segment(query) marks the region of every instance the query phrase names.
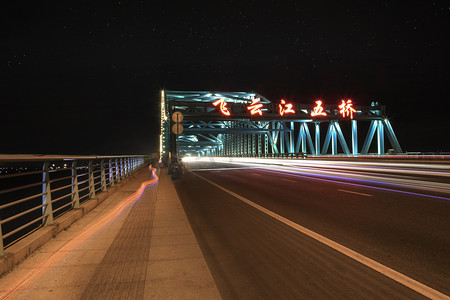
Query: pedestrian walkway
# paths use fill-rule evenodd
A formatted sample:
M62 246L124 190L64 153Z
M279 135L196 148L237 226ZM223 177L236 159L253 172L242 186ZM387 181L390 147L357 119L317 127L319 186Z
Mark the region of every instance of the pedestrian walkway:
M139 187L141 183L150 179L151 173L147 170L142 170L119 191L115 193L86 215L46 244L0 280L0 299L182 299L220 299L218 291L193 233L174 187L165 170L161 172L159 182L146 188L139 198L126 207L123 205Z

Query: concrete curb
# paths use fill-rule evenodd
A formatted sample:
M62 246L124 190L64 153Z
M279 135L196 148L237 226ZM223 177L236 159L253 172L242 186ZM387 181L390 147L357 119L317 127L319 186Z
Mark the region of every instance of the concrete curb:
M4 256L0 257L0 277L14 269L14 267L51 239L57 236L62 231L66 229L96 207L111 195L118 191L135 176L136 172L113 186L106 191L99 193L96 197L81 204L79 209L73 209L56 219L52 225L45 226L37 230L10 247L6 249Z

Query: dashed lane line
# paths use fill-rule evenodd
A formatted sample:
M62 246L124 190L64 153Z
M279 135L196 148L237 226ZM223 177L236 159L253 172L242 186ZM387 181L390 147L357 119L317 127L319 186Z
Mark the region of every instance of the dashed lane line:
M289 181L287 182L297 183L297 181L283 178L280 180Z
M374 196L370 194L361 193L353 191L345 190L341 189L337 189L337 191L349 193L359 195L370 197Z

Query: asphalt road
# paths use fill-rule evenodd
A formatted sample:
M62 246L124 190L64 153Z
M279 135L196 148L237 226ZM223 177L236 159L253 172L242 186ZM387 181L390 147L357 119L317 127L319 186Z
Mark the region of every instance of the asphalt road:
M427 197L414 190L409 193L395 191L391 186L387 189L380 188L380 184L372 184L378 188L368 188L369 183L356 185L345 180L332 180L278 171L274 173L264 170L212 163L197 163L190 166L194 170L174 183L197 239L223 299L300 299L304 298L377 299L422 299L426 297L411 289L261 212L201 178L197 174L263 207L327 238L401 273L446 295L450 294L450 201L445 200L446 195L438 195L442 198ZM433 190L428 194L436 196L437 192ZM402 187L403 192L409 188Z

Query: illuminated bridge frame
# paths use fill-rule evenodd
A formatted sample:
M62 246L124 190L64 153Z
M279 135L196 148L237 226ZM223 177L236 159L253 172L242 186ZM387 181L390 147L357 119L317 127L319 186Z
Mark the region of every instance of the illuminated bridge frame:
M184 129L179 138L179 150L181 155L202 156L266 156L305 153L312 155L356 155L373 153L380 155L385 154L385 134L391 146L393 153L403 153L386 113L386 107L373 102L370 107L354 105L353 119L343 116L338 105L319 104L326 116L311 117L315 110L314 104L292 104L291 109L296 112L280 115L281 102L274 102L256 93L238 92L181 91L161 90L161 124L160 151L163 158L176 154L176 136L171 131L173 124L171 117L175 111L180 111L184 117L182 123ZM261 105L261 114L251 114L249 107L255 98ZM358 145L358 136L363 137L358 131L358 123L367 131L361 151ZM322 137L321 132L326 130L326 134ZM218 105L221 100L225 106ZM372 144L376 132L377 137Z

